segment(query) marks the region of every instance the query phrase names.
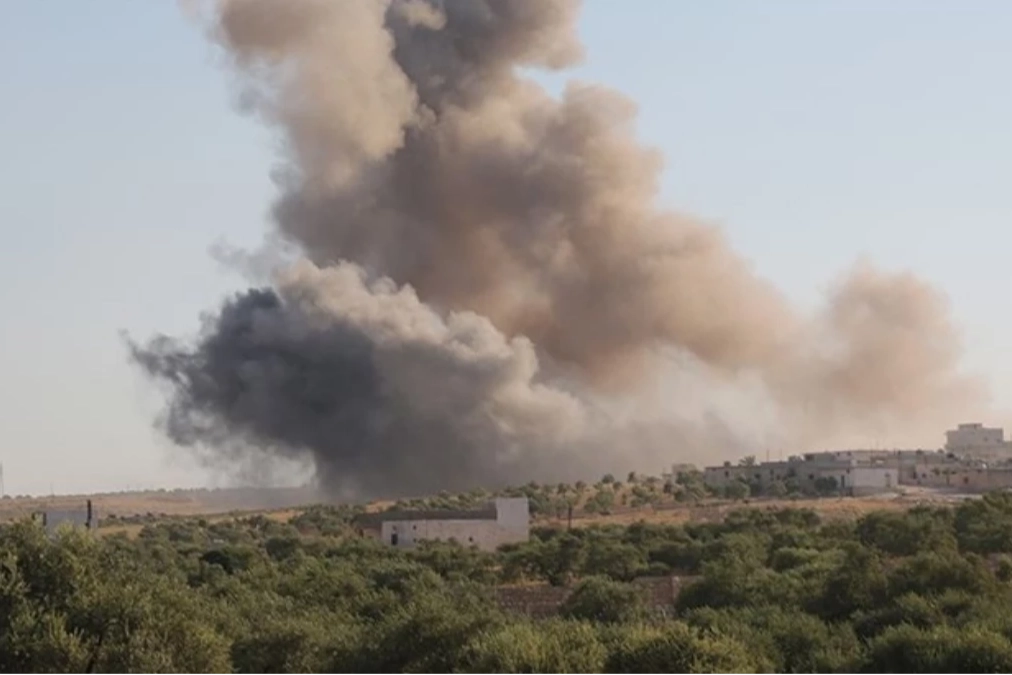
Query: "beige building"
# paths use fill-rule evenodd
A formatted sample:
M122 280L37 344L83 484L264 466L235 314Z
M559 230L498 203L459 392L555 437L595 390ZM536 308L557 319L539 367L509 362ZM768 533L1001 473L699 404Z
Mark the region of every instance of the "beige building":
M1012 460L1012 441L1005 440L1003 428L988 428L979 423L965 423L960 425L954 430L946 431L946 451L964 458L988 462L1002 462Z
M904 478L904 483L933 488L946 488L967 492L982 492L1012 488L1012 467L990 467L979 464L975 465L962 462L954 461L947 465L918 466L913 478Z
M736 481L744 481L765 490L773 483L793 480L804 490L814 490L818 479L832 478L843 493L858 496L885 492L895 489L899 482L899 469L895 464L853 456L850 451L827 453L811 453L784 461L756 463L750 466L733 466L729 463L719 467L708 467L704 469L703 481L708 487L719 490Z
M946 433L945 449L878 450L860 449L821 452L792 457L789 461L758 463L748 466L732 466L729 462L720 467L709 467L704 470L704 482L712 488L721 489L735 481L743 481L765 488L774 482L792 478L804 489L811 489L819 478L832 477L846 494L865 495L891 491L898 485L914 485L976 492L1012 488L1012 441L1005 440L1003 428L988 428L979 423L964 423Z
M360 516L356 521L363 530L368 529L383 542L394 547L411 547L424 540L437 541L455 541L465 546L475 546L482 550L492 551L504 544L529 541L529 503L526 497L514 498L498 498L484 508L473 510L390 511Z

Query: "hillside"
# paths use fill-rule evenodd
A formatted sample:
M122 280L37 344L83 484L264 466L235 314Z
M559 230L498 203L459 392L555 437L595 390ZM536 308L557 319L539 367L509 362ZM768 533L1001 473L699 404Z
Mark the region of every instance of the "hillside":
M0 526L0 548L7 582L0 589L0 661L16 672L855 672L1008 672L1012 667L1012 629L1006 609L1012 599L1012 494L994 494L952 505L916 505L913 499L885 501L834 499L811 500L640 506L638 522L621 523L638 513L581 514L568 532L553 513L540 517L529 541L487 552L432 541L411 549L392 548L357 533L351 519L359 508L323 505L259 515L146 517L128 537L112 525L100 538L69 531L51 539L29 521ZM439 495L425 501L467 503L480 495Z
M856 519L872 511L902 511L923 505L949 503L953 495L922 489L910 489L898 494L873 497L807 497L799 495L791 499L762 498L741 500L720 499L701 491L690 500L677 490L666 494L663 479L647 476L630 476L633 481L619 482L608 476L594 484L529 485L505 490L511 494L526 494L532 498L532 520L535 525L562 527L570 525L568 506L573 504L571 526L628 525L632 523L673 524L720 522L731 510L798 508L808 509L827 519ZM18 520L48 508L57 509L79 508L90 498L100 516L102 535L120 533L137 534L143 526L168 518L203 516L213 522L261 514L275 521L286 521L315 504L328 502L310 489L241 488L236 489L152 491L8 498L0 500L0 522ZM493 494L482 489L459 495L441 495L410 500L369 502L362 507L367 511L381 511L395 506L467 508L476 505Z

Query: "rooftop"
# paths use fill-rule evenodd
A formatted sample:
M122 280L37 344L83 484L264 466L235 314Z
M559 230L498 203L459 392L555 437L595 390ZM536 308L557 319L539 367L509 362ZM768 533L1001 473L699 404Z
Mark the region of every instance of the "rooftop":
M361 514L354 519L356 524L367 526L371 525L375 526L387 521L436 520L497 520L497 511L494 504L478 509L462 510L452 509L415 510L404 510L394 509L373 513Z

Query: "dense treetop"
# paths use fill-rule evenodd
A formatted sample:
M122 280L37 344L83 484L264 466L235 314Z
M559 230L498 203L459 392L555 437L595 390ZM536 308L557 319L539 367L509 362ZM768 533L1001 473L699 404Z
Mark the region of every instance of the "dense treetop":
M993 494L952 507L918 507L904 513L874 512L855 521L824 521L813 511L800 508L737 510L715 523L535 528L531 541L487 553L448 542L427 544L406 552L360 537L351 524L357 508L312 506L284 523L262 516L216 521L168 518L146 525L136 537L65 532L49 538L34 522L18 522L0 528L0 670L7 672L307 672L486 671L511 672L1009 672L1012 668L1012 559L1012 494ZM505 611L496 600L499 585L535 583L570 588L554 617L537 619ZM674 606L660 607L647 601L634 578L666 575L685 577L686 583ZM477 493L433 498L461 505L488 497ZM537 487L564 498L575 486Z

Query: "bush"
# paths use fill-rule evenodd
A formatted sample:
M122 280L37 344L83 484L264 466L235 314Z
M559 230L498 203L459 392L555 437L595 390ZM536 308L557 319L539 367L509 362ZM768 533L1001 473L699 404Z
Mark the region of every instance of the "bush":
M949 673L962 672L985 673L1003 673L1012 672L1012 645L1007 638L991 631L973 628L961 630L940 626L930 630L922 630L912 626L904 625L889 629L882 635L871 642L864 666L864 672L885 673Z
M529 623L517 623L501 626L478 634L466 647L461 659L462 666L457 672L502 673L564 673L603 672L606 652L593 627L586 623L553 620L537 625Z
M726 498L737 501L746 499L751 495L751 490L748 484L742 481L736 481L731 482L726 486L724 491Z
M758 662L745 645L731 638L716 636L702 636L694 629L681 622L671 622L658 626L632 625L615 630L610 637L611 648L605 671L613 673L706 673L717 672L740 673L761 672Z
M573 619L610 623L627 622L641 618L646 615L646 604L642 590L630 584L614 581L604 577L590 577L580 582L566 599L560 608L560 616Z

